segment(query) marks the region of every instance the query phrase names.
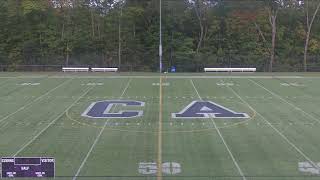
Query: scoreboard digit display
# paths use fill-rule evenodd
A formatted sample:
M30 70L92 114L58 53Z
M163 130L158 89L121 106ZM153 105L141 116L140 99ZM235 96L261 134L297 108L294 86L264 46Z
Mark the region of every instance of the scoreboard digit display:
M2 176L3 178L26 177L54 177L55 175L55 159L53 158L41 157L3 157L5 158L1 158L2 172Z

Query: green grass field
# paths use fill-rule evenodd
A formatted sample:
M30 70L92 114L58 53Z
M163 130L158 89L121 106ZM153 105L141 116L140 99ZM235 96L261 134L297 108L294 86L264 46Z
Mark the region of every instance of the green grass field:
M162 76L158 74L105 74L19 73L1 73L0 78L0 157L56 157L56 179L113 179L188 180L281 180L320 179L320 74L255 74L233 75L221 74L182 74ZM246 119L173 119L170 113L178 113L193 101L211 101L235 111L247 113L250 117ZM129 119L94 119L86 118L81 115L93 101L120 100L135 100L145 102L145 107L130 107L114 106L113 113L124 109L143 110L143 116ZM161 80L163 85L159 86Z

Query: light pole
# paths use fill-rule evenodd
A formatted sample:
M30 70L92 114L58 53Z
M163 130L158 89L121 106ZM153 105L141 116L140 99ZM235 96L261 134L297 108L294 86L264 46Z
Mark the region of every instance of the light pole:
M121 20L123 12L122 13L123 9L122 11L123 7L123 1L120 1L120 10L118 29L118 42L119 40L118 45L118 67L120 71L121 69L121 44L122 46L121 41L122 41L121 36L121 25L122 21Z
M160 36L159 41L159 69L161 74L162 72L162 0L158 0L160 1L159 5L160 3L159 11L160 9L160 19L159 34L159 38Z

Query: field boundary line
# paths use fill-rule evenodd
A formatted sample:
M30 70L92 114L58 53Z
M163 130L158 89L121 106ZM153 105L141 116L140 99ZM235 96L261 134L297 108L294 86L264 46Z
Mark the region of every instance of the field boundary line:
M17 156L17 155L33 142L35 140L44 132L53 124L60 118L71 108L90 91L93 87L89 87L91 88L87 88L85 92L75 101L64 111L55 118L43 129L29 141L13 155L13 157Z
M271 123L261 114L258 112L246 101L236 92L235 93L234 89L229 86L227 87L244 103L253 111L255 111L270 127L275 131L290 145L303 157L308 161L316 168L319 170L320 170L320 169L316 163L315 163L301 150L292 142Z
M89 150L86 155L79 167L76 173L73 177L72 180L76 180L80 173L82 169L90 155L100 138L110 119L108 119L104 124L103 128L100 131L98 135L95 139ZM132 79L130 79L127 84L119 98L121 99L129 87L130 84ZM115 105L114 109L116 107Z
M250 78L263 79L285 78L290 79L306 79L310 77L297 76L295 75L289 76L276 76L270 75L258 76L260 75L254 76L241 76L231 75L233 76L227 75L218 75L220 76L214 75L179 75L171 76L169 75L165 77L168 79L191 79L189 78L196 79L209 79L213 78L214 79L219 78L217 79L226 78L233 78L246 79ZM64 76L60 75L56 75L54 76L50 76L47 78L71 78L71 77L80 79L83 78L92 78L99 79L97 78L112 79L129 79L127 78L136 79L158 79L158 75L131 75L133 76L125 75L105 76L89 76L91 75L86 76L82 76L68 75Z
M230 149L221 133L214 120L212 116L210 116L210 120L211 120L217 132L226 148L231 158L239 173L243 180L246 180L246 178L244 174L236 160L233 154ZM191 79L190 81L197 95L202 102L203 100L194 84L193 80Z
M0 77L0 79L23 79L38 78L36 79L41 78L50 78L50 76L44 75L40 75L38 76L6 76Z
M35 99L28 103L24 105L15 111L8 115L0 119L0 123L1 123L5 120L19 112L27 108L28 108L28 106L38 101L44 97L45 96L49 94L57 89L61 87L66 83L74 79L70 79L68 80L67 80L59 84L59 85L52 89L48 91L44 94ZM32 107L31 105L30 107Z
M264 86L259 83L256 82L256 81L249 79L247 79L259 87L263 89L272 95L276 97L281 100L287 104L291 106L296 110L300 111L301 112L310 118L315 120L320 123L320 120L316 118L310 114L304 111L304 110L290 102L286 100L279 95L268 89Z

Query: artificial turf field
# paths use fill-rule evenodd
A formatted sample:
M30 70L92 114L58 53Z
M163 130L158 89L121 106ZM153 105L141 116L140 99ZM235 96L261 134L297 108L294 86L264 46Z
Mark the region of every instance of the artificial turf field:
M168 75L150 74L101 74L73 73L69 74L23 73L0 73L0 157L54 157L56 161L56 179L128 179L173 180L177 179L196 180L222 179L239 180L253 179L262 180L320 179L320 91L320 74L300 74L296 73L282 74L189 74ZM247 113L251 118L235 119L208 118L204 119L173 119L171 113L178 113L193 101L211 101L237 112ZM129 119L94 119L81 116L92 102L107 100L121 100L145 101L144 107L133 107L113 106L111 112L117 112L124 110L143 110L143 116Z

